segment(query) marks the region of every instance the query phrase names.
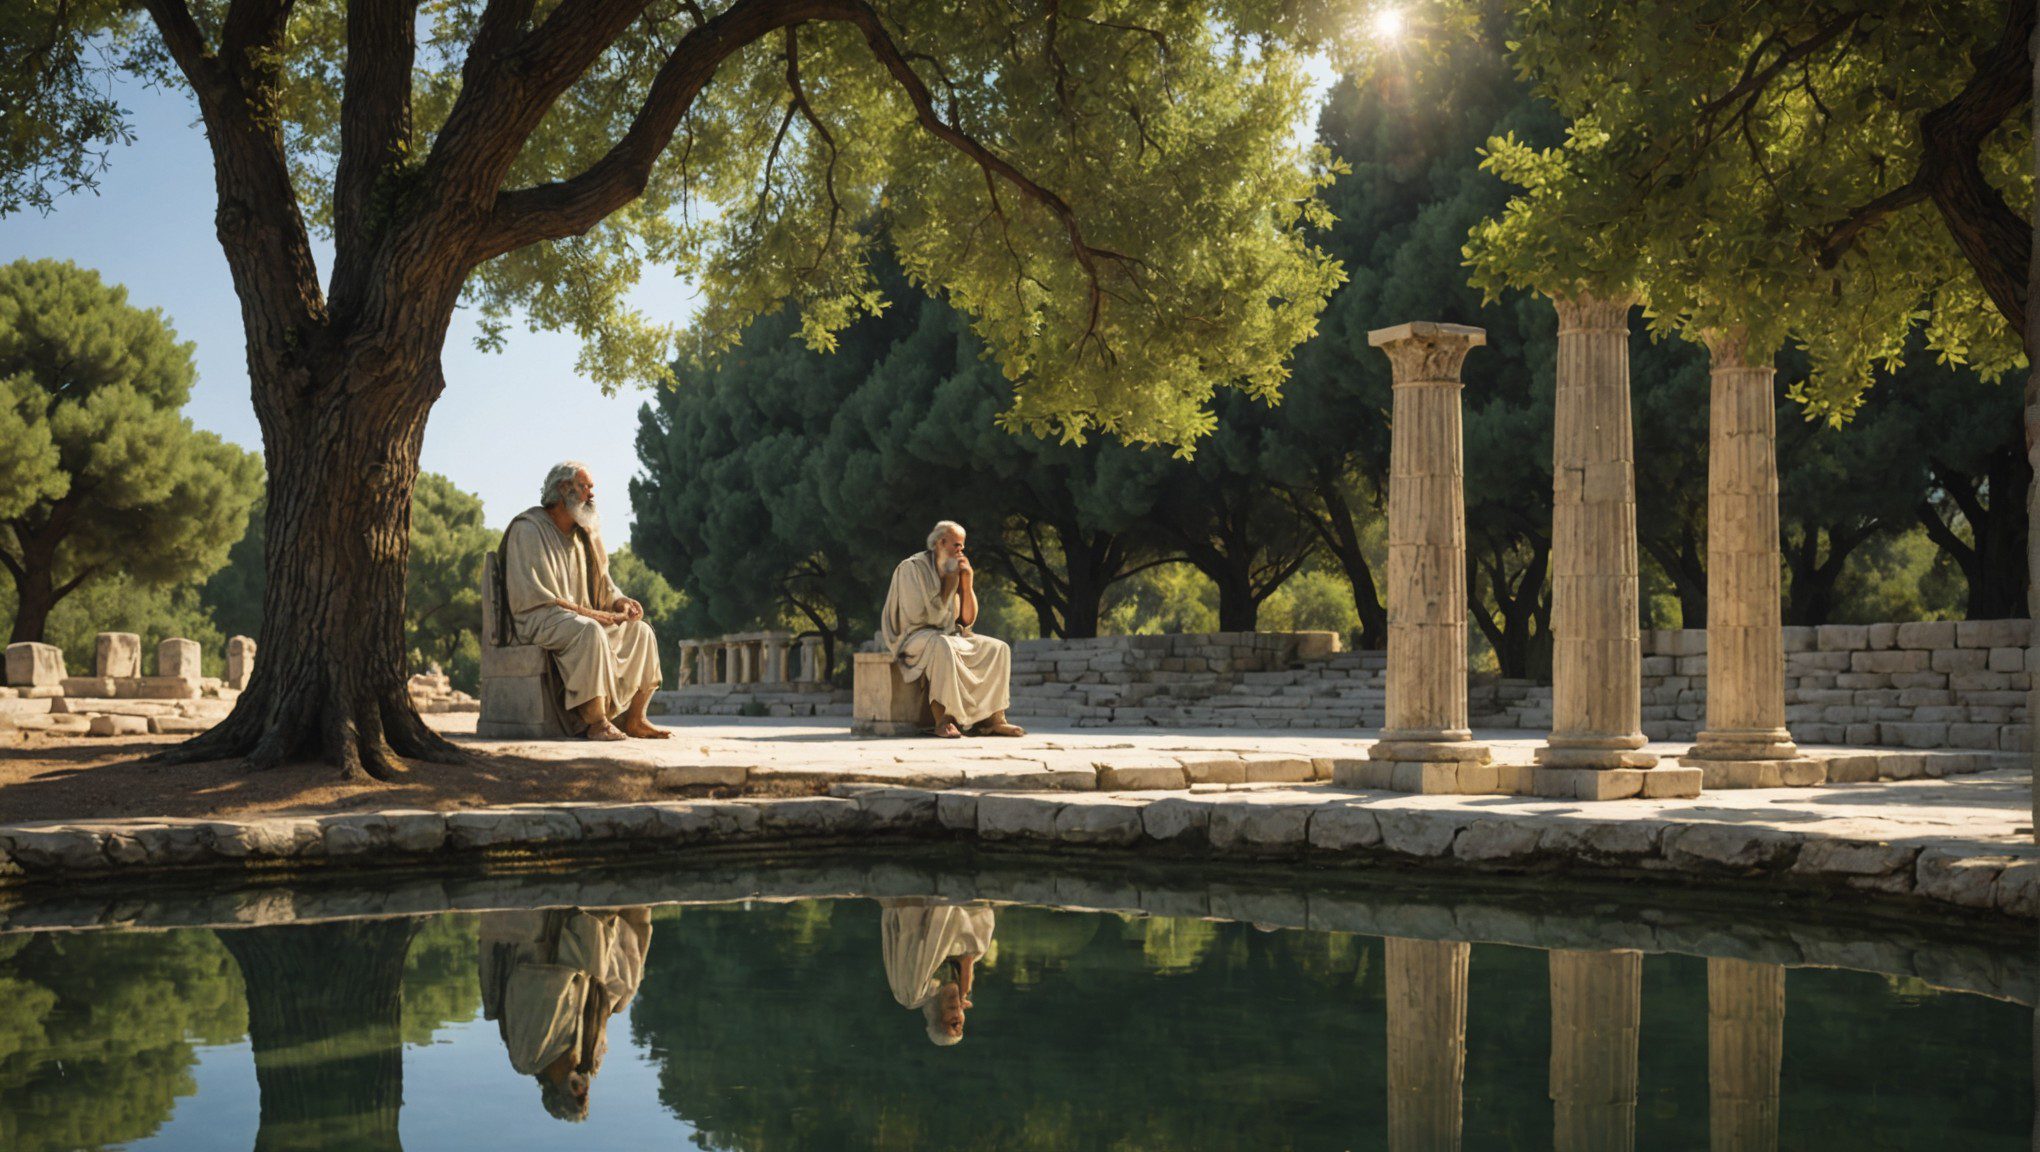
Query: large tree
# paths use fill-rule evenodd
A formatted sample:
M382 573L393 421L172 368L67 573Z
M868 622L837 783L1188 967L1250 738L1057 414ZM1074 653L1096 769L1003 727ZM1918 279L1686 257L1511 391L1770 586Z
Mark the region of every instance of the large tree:
M202 579L224 565L259 491L259 465L253 456L192 425L182 413L195 377L190 345L179 343L159 312L128 306L124 288L103 283L96 273L65 262L20 260L0 268L0 566L11 582L16 607L9 641L41 641L52 609L91 580L124 576L141 585L159 587Z
M624 294L646 259L698 277L707 298L688 345L703 355L726 347L753 315L793 299L814 344L876 305L861 228L883 220L909 274L961 308L1018 385L1010 419L1036 428L1187 443L1210 426L1205 403L1219 385L1272 394L1338 272L1302 235L1323 167L1291 130L1305 86L1300 54L1348 15L1339 5L1279 0L1020 6L855 0L353 0L140 0L85 0L2 22L0 97L24 124L0 139L0 209L48 202L53 193L85 184L127 127L104 82L111 68L191 90L214 158L218 234L242 308L248 364L270 481L263 659L232 716L177 752L183 760L240 755L259 765L315 753L352 774L391 775L405 756L458 756L415 715L403 690L403 599L411 501L425 421L443 386L439 354L456 306L470 300L496 325L517 313L586 338L585 370L603 382L665 377L676 333L627 307ZM313 232L330 234L334 257L322 278Z

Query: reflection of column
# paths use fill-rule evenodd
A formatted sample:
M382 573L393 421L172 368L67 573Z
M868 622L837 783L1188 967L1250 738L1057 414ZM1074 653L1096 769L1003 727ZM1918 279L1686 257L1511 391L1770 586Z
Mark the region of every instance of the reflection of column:
M1386 955L1389 1152L1440 1152L1461 1147L1469 947L1468 943L1389 938L1384 942Z
M1552 1029L1549 1088L1554 1105L1554 1146L1558 1152L1626 1152L1634 1146L1641 994L1641 953L1633 951L1577 952L1555 950L1548 954Z
M1785 1010L1785 969L1779 965L1724 958L1708 958L1710 1146L1716 1152L1773 1152L1778 1146L1779 1092Z
M1639 581L1628 346L1628 298L1605 300L1581 295L1554 300L1559 315L1557 375L1554 403L1554 496L1551 565L1553 660L1553 727L1546 745L1536 751L1537 764L1557 768L1647 768L1656 762L1641 731Z
M1454 772L1451 780L1425 781L1422 791L1490 791L1494 783L1462 788L1455 765L1488 763L1489 749L1473 742L1468 728L1465 533L1460 369L1467 354L1486 340L1483 329L1451 324L1415 323L1370 332L1369 344L1383 349L1391 361L1393 397L1388 520L1388 630L1386 724L1369 757L1381 762L1439 766L1435 773Z
M1706 722L1685 762L1707 770L1710 786L1777 783L1758 776L1759 768L1736 769L1733 765L1798 760L1798 751L1785 726L1775 423L1774 368L1768 351L1751 348L1747 334L1738 329L1707 334L1711 368L1707 566L1708 597Z

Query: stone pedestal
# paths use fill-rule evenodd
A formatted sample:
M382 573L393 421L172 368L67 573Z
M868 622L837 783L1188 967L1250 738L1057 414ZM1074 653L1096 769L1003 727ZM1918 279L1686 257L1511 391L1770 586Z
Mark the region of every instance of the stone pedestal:
M1640 596L1628 350L1628 298L1604 299L1583 294L1554 300L1558 316L1557 376L1554 402L1553 525L1551 556L1553 663L1553 727L1545 745L1536 751L1532 787L1538 794L1580 799L1604 799L1646 794L1644 771L1657 763L1641 730ZM1650 781L1658 795L1698 795L1698 772L1667 768L1673 774Z
M1414 323L1370 332L1369 343L1387 353L1392 367L1393 407L1388 513L1386 723L1368 761L1343 767L1334 777L1339 783L1426 792L1496 792L1498 780L1487 746L1473 742L1468 726L1463 449L1460 371L1467 353L1485 343L1484 330L1461 325Z
M1774 1152L1778 1147L1779 1095L1785 1011L1785 969L1779 965L1724 958L1708 958L1710 1146L1715 1152Z
M1641 1003L1641 953L1633 951L1581 952L1554 950L1549 955L1551 1038L1549 1090L1554 1106L1554 1147L1557 1152L1626 1152L1634 1147Z
M933 728L935 721L930 708L924 679L908 682L903 679L898 663L886 653L855 653L853 671L853 731L861 734L887 736L916 734Z
M493 551L485 553L480 589L482 612L479 713L476 724L476 735L488 738L552 738L569 734L556 680L551 676L545 651L535 645L513 643L497 645L497 617L508 608L497 600L499 554ZM255 646L251 640L247 647L251 666ZM230 666L233 649L229 647Z
M1752 787L1764 777L1758 765L1803 760L1785 725L1784 675L1775 430L1774 370L1769 350L1752 347L1746 333L1738 329L1707 333L1710 357L1707 681L1705 724L1682 763L1703 770L1708 787Z
M1417 940L1390 937L1385 940L1387 1012L1388 1093L1389 1152L1454 1152L1461 1147L1469 943Z
M257 648L256 641L246 636L233 636L226 642L225 654L226 686L237 691L246 690L251 679Z
M122 632L102 632L97 635L95 645L94 677L103 678L133 678L142 676L141 639L138 634Z
M201 646L195 641L183 638L168 638L159 644L157 656L159 677L181 679L195 683L202 677Z
M62 650L53 645L36 642L18 642L7 645L5 652L6 685L17 688L52 689L58 688L67 676Z

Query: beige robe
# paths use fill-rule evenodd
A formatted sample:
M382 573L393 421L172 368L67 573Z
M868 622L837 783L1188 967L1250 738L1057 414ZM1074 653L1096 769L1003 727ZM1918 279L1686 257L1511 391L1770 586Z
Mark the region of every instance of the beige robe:
M655 635L643 619L606 626L557 606L560 600L606 612L620 594L608 574L599 538L583 532L563 536L544 508L536 507L519 514L509 529L504 562L505 586L517 641L537 645L553 654L564 682L564 706L570 711L599 696L611 716L620 715L640 692L658 688L663 679Z
M922 898L880 899L882 911L882 953L889 989L902 1008L920 1008L934 997L941 986L937 974L947 960L968 954L982 957L990 950L995 924L992 907L932 902Z
M940 704L959 726L967 728L1009 708L1011 648L1003 641L971 634L959 626L960 595L954 590L946 598L941 595L941 578L933 553L924 551L904 560L895 568L877 635L880 647L902 664L902 678L909 682L926 677L930 699Z
M573 1053L575 1068L593 1077L605 1053L607 1018L626 1009L642 981L651 931L649 909L640 907L617 910L540 910L484 913L479 929L480 981L485 1019L497 1022L514 1070L533 1076L564 1054Z

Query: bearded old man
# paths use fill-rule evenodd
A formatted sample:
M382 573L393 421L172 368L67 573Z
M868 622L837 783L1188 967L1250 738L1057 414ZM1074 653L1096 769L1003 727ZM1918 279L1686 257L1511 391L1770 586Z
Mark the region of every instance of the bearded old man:
M503 545L504 590L517 641L543 647L553 658L563 685L565 709L586 726L586 737L593 740L670 737L646 719L646 706L663 679L656 641L640 603L623 594L610 580L591 475L585 465L570 461L552 467L543 484L541 504L520 514L511 524Z
M1020 737L1025 731L1007 722L1011 657L1007 643L971 632L978 615L973 571L966 554L966 532L960 524L944 519L928 534L926 550L902 560L893 573L877 636L879 646L901 665L901 678L910 683L925 678L937 736L954 739L967 731L979 735Z

